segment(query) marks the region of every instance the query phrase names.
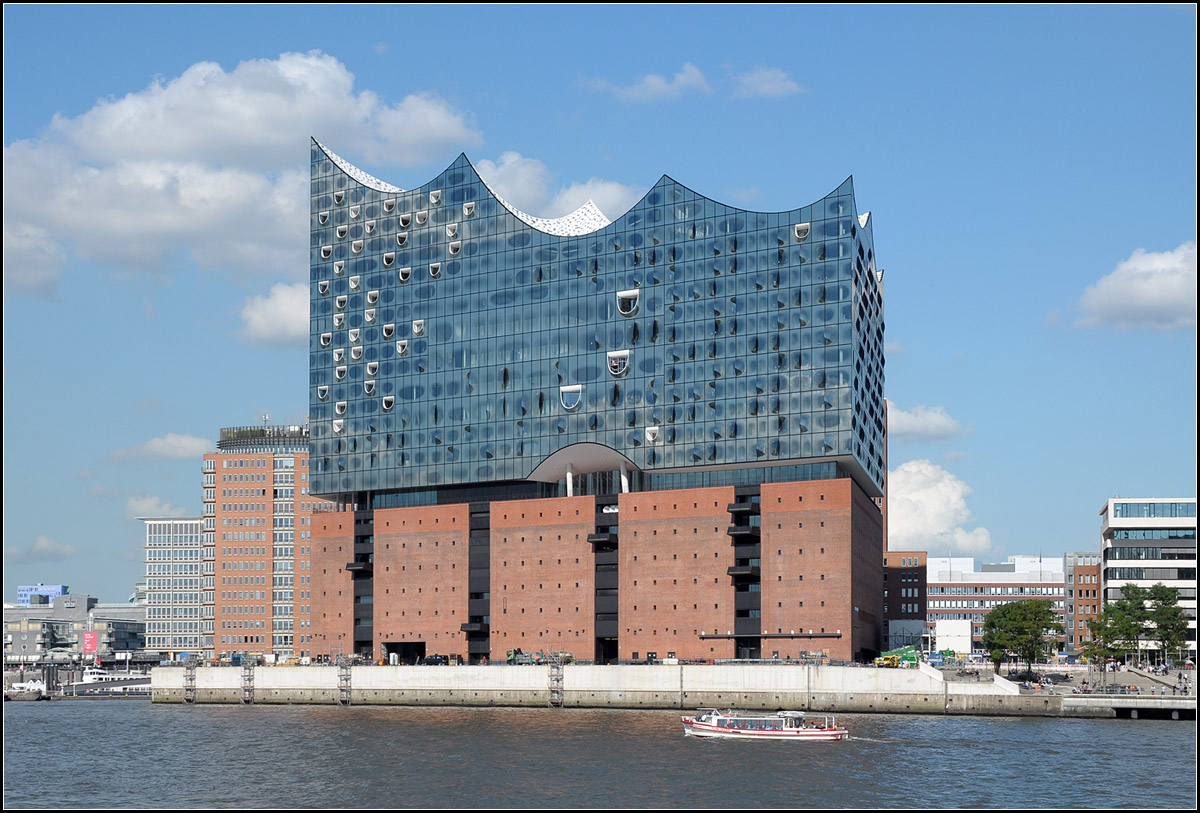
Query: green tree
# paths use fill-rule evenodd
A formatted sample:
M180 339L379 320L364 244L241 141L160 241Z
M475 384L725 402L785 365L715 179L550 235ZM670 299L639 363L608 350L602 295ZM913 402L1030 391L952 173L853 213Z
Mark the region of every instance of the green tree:
M1188 621L1184 612L1178 605L1178 590L1167 586L1161 582L1148 589L1151 606L1148 612L1149 619L1152 629L1149 634L1159 645L1160 651L1164 660L1172 653L1177 653L1186 641Z
M1091 639L1083 642L1081 647L1083 652L1091 662L1102 667L1111 659L1119 657L1123 652L1119 647L1120 639L1115 627L1115 619L1110 607L1104 607L1098 616L1089 619L1087 623L1091 634Z
M1020 659L1029 663L1031 671L1036 661L1052 643L1052 638L1064 630L1049 601L1032 599L1007 603L992 609L985 618L983 636L983 646L994 655L995 650L1011 651Z
M1141 637L1146 633L1149 616L1147 605L1150 598L1148 589L1132 584L1127 584L1122 587L1121 597L1105 608L1110 611L1112 618L1112 640L1119 654L1124 655L1138 650Z

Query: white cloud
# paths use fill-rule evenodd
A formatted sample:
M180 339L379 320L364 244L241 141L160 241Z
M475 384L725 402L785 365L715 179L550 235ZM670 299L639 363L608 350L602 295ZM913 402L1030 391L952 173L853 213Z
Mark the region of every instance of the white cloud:
M9 546L4 548L4 557L6 564L15 565L32 563L62 561L73 557L77 551L76 546L58 542L42 534L28 547Z
M187 516L189 512L186 508L178 508L173 506L157 497L149 495L129 497L126 502L126 517L131 520L141 517L180 517Z
M885 341L884 349L887 355L897 355L905 352L905 348L901 343L894 341Z
M52 240L46 229L27 223L10 223L6 218L3 225L3 278L5 287L12 291L53 299L57 292L57 284L66 263L65 251Z
M280 283L273 286L267 296L256 296L247 301L241 313L245 327L242 334L245 339L256 344L306 347L309 339L309 289L306 283L286 284Z
M760 67L752 71L738 75L735 79L737 86L734 93L735 97L745 98L752 97L776 97L804 92L802 88L794 82L788 74L780 69Z
M561 189L545 208L548 217L558 217L571 213L590 200L612 221L624 214L645 195L648 189L644 187L628 185L596 178L592 178L583 183L573 183Z
M575 182L562 187L552 195L553 175L542 161L525 157L514 151L505 151L496 162L484 159L475 164L476 169L491 189L506 201L524 212L539 217L556 218L573 212L590 199L611 220L625 213L646 193L647 189L593 177L584 183Z
M623 87L615 85L606 79L585 80L587 84L596 89L610 92L623 101L646 102L680 97L685 91L694 90L706 93L711 91L702 72L695 66L690 63L686 63L670 80L658 74L648 74L632 85Z
M928 460L913 460L888 473L888 548L895 550L924 550L936 553L947 551L973 555L989 551L992 546L990 534L985 528L966 529L973 518L965 499L974 492L968 485L944 469Z
M505 151L496 162L485 159L476 163L475 167L480 176L495 193L509 203L524 211L541 216L539 212L530 211L543 205L548 197L553 175L541 160L525 157L514 151Z
M917 406L911 411L906 411L895 406L894 402L888 401L888 435L890 440L905 441L941 441L961 435L964 431L960 424L940 406L931 407Z
M186 258L208 267L296 278L307 265L305 225L308 203L307 134L328 141L330 147L363 162L408 165L451 157L453 151L483 142L470 117L432 93L415 93L390 106L368 91L354 91L354 76L332 56L314 52L240 63L228 73L212 62L197 63L170 81L155 80L147 89L102 101L75 118L56 116L43 136L6 145L3 158L5 286L11 291L51 297L71 256L126 269L164 273Z
M207 439L173 433L168 433L165 437L152 439L136 446L116 450L110 455L113 460L134 459L199 460L206 453L213 449L213 442Z
M1083 315L1074 324L1078 327L1112 326L1122 330L1137 329L1194 329L1196 324L1197 280L1196 242L1189 240L1170 252L1151 252L1138 248L1112 272L1088 287L1078 303Z

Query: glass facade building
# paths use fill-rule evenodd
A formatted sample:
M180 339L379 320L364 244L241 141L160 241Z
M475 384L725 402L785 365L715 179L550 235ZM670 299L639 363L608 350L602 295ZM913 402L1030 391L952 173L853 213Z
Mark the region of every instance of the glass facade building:
M313 141L311 148L311 297L310 408L313 493L320 494L384 494L520 481L549 484L549 494L572 492L568 476L617 471L627 491L630 478L829 462L856 480L870 496L881 496L884 482L883 322L882 273L876 268L870 214L858 215L851 179L817 202L787 212L757 213L719 204L664 176L634 207L610 223L591 205L556 221L534 218L507 205L486 186L464 155L420 189L403 191L357 170ZM640 487L673 487L674 477L661 477Z
M309 461L311 495L331 500L335 509L313 517L313 658L357 654L409 663L435 652L483 663L517 647L541 646L599 662L653 658L795 657L860 658L878 650L882 625L882 499L886 478L882 271L876 266L870 213L859 214L850 178L818 201L784 212L760 213L719 204L664 176L634 206L611 221L590 202L560 219L535 218L500 199L462 155L430 182L408 191L372 177L311 142Z

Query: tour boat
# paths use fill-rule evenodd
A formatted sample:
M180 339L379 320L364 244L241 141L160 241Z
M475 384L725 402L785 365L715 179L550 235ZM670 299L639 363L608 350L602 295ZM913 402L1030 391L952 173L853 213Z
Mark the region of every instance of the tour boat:
M820 741L829 741L849 739L848 729L838 725L833 716L807 716L801 711L755 712L702 708L692 717L682 717L685 736Z

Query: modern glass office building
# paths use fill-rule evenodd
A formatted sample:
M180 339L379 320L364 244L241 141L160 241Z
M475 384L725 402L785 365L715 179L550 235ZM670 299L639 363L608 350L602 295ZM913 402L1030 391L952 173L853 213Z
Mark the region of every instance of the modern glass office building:
M552 221L531 216L499 199L462 155L430 182L408 191L366 175L314 141L311 146L311 234L310 456L312 492L358 512L353 577L369 581L379 572L372 511L472 503L477 526L486 505L513 499L614 498L608 522L593 527L597 554L619 546L614 495L702 488L757 489L765 484L850 481L867 501L884 495L885 455L882 271L877 268L870 215L858 213L851 179L817 202L784 212L758 213L719 204L664 176L637 204L611 222L592 204ZM362 643L377 619L352 636Z

